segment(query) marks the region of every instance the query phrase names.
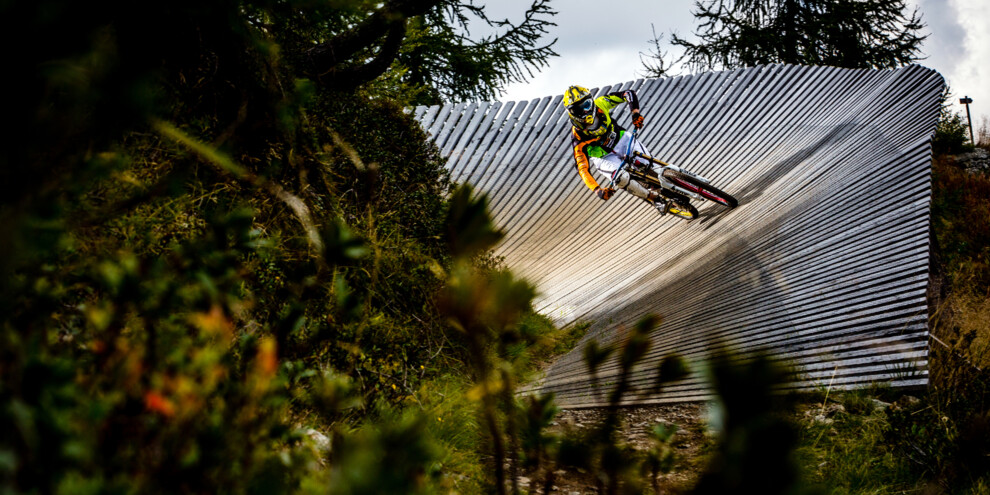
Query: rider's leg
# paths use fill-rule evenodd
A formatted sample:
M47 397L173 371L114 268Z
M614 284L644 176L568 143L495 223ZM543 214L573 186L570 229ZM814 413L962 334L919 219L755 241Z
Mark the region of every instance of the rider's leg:
M629 150L631 155L637 152L647 156L652 156L651 152L645 148L641 142L633 136L631 132L624 132L614 149L619 150ZM659 194L648 191L643 186L639 186L650 196L637 195L644 198L655 206L662 215L667 213L671 206L671 201L663 199ZM638 157L636 157L633 162L645 169L650 168L658 175L662 172L662 167L654 163ZM629 143L632 139L632 148L630 150Z
M630 175L624 170L615 175L615 186L633 194L634 195L652 202L654 198L650 191L638 182L630 180ZM621 159L616 153L610 153L603 157L590 157L590 164L611 179L613 174L619 167L621 163Z

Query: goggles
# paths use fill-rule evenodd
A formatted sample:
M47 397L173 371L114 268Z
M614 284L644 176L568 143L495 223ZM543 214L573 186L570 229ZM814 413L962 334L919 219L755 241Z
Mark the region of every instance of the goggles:
M587 115L591 112L594 106L593 100L591 98L587 98L582 101L578 102L574 104L569 107L570 113L575 116L579 117Z

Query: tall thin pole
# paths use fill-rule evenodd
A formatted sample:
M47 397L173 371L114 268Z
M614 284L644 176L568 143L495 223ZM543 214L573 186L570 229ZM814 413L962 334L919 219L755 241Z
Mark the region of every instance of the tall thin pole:
M960 99L960 103L966 105L967 119L970 135L971 144L976 145L975 139L974 138L971 120L970 113L969 104L974 101L966 95L965 97Z

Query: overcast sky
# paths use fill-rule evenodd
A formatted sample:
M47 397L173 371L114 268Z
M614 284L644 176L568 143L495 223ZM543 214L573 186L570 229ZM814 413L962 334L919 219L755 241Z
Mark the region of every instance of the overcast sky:
M500 99L504 101L525 100L561 93L571 84L579 84L591 88L628 81L644 76L639 53L649 51L654 28L668 40L672 31L690 39L695 27L695 20L691 13L694 0L625 0L614 3L597 0L553 0L550 6L559 12L553 20L558 25L551 28L550 39L558 38L555 49L559 56L551 59L548 67L527 82L510 85ZM908 0L908 5L918 7L929 35L922 48L925 59L917 62L941 73L952 89L954 102L966 94L975 101L971 106L975 128L979 128L980 116L990 116L990 0ZM517 22L531 2L527 0L487 0L488 12L492 18L508 18ZM673 48L667 47L671 55L678 54Z

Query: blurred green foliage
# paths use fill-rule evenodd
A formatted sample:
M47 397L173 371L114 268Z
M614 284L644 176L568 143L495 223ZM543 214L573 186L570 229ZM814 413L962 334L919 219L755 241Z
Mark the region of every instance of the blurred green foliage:
M797 433L787 414L793 407L793 398L780 393L777 387L787 382L789 371L769 356L761 353L745 356L723 351L714 355L709 371L718 398L712 421L721 434L716 452L694 488L694 493L708 494L723 493L807 493L808 489L802 484L793 455L798 440Z
M295 40L338 36L374 4L355 0L324 5L293 1L176 2L138 7L120 2L17 2L0 5L3 18L16 21L0 35L8 46L21 46L8 60L14 98L3 116L7 143L0 155L0 227L5 232L0 251L0 487L4 493L103 492L432 492L456 489L443 465L453 445L476 445L455 436L472 431L469 418L447 419L461 430L446 433L431 420L439 398L426 384L462 364L468 339L447 329L436 298L453 265L444 220L452 188L439 153L403 106L408 100L374 94L376 83L356 92L333 92L325 81L308 78L304 60L287 42L288 18L306 10L308 30ZM425 23L459 22L443 16L460 2L429 2L434 11ZM487 94L506 80L496 76L476 89ZM476 49L478 68L484 67L486 47ZM399 82L415 94L415 83Z

